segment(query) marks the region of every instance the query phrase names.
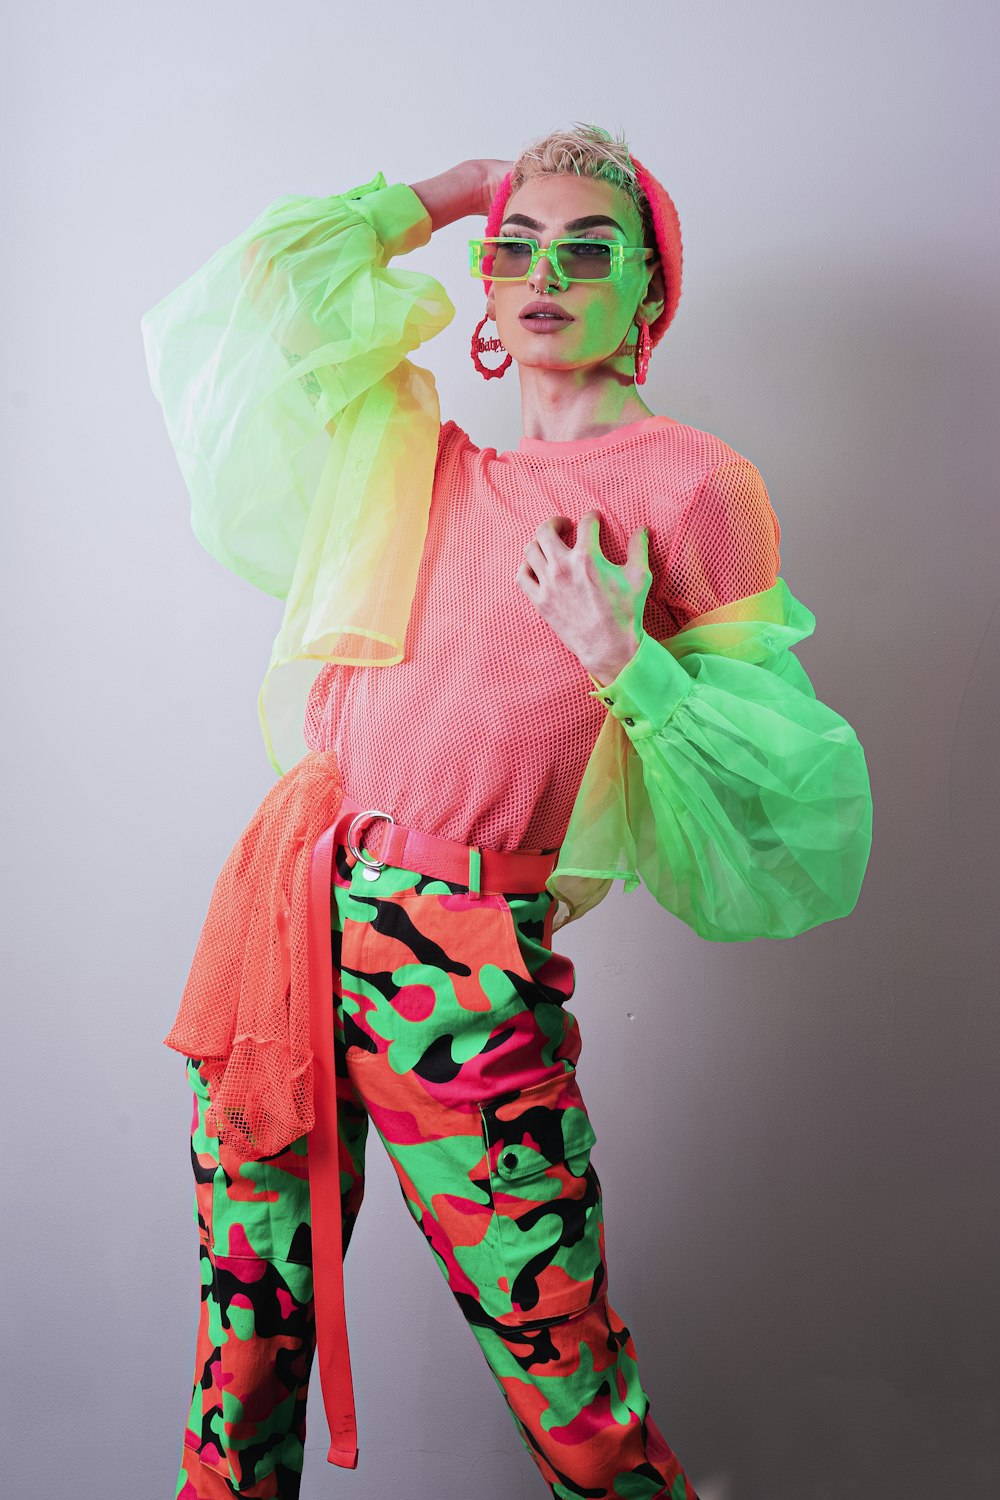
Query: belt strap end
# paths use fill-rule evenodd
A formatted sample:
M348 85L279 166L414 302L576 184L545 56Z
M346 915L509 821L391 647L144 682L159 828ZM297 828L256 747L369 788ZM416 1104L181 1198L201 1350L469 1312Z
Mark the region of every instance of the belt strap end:
M328 1462L343 1468L353 1469L358 1467L358 1449L338 1448L332 1443L327 1456Z

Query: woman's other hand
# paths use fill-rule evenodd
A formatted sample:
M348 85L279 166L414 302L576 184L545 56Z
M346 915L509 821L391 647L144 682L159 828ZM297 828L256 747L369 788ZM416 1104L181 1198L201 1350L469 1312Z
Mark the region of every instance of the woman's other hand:
M639 529L630 537L625 565L615 565L605 556L600 541L601 514L592 510L583 515L576 529L576 544L570 547L560 533L573 531L573 523L567 516L554 516L541 524L524 550L524 559L515 580L545 621L594 678L604 685L613 680L636 652L642 639L644 607L653 577L648 562L648 528Z

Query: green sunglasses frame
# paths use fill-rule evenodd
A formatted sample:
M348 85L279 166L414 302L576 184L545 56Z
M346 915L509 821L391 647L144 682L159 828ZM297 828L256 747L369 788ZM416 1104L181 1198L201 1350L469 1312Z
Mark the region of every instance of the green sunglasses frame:
M552 240L547 247L541 247L536 239L520 236L496 237L469 239L469 260L470 274L477 279L506 282L520 282L528 279L543 256L548 259L562 287L572 283L618 281L621 277L626 257L638 253L644 257L656 255L646 246L629 246L616 241L568 237ZM609 275L605 277L570 277L565 274L559 259L559 246L581 244L591 245L598 243L608 246L611 253ZM482 265L483 258L492 252L486 247L509 242L528 244L531 248L531 262L523 275L516 277L495 276L484 271Z

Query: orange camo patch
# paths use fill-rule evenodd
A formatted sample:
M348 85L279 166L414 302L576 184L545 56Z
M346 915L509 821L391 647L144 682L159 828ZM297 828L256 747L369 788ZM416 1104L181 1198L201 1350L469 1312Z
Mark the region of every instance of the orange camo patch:
M437 1098L432 1091L433 1087L422 1080L402 1079L386 1065L383 1057L366 1054L353 1061L364 1090L365 1106L373 1122L390 1139L404 1139L408 1144L482 1135L478 1109L472 1104L461 1110ZM412 1126L412 1132L402 1136L393 1128L405 1122Z
M482 1243L489 1228L491 1212L488 1204L477 1204L468 1199L461 1198L448 1194L435 1194L430 1208L453 1246L474 1246ZM507 1279L502 1277L501 1284Z
M408 913L423 934L448 954L454 947L456 909L460 909L463 929L463 953L490 955L490 961L530 981L531 977L521 952L510 911L499 896L440 895L434 902L420 897L407 903ZM456 999L463 1009L473 1012L484 1012L490 1010L490 1002L479 985L478 968L473 962L472 973L467 976L451 973L447 977L454 987ZM400 965L414 962L412 950L405 943L396 943L402 955Z

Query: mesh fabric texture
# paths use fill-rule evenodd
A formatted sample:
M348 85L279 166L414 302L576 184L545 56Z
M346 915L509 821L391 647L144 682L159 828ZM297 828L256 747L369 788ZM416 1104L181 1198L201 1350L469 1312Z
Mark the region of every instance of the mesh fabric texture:
M649 525L652 581L642 624L658 641L670 637L695 615L773 586L778 573L780 528L758 470L718 438L666 417L652 417L600 438L564 443L523 439L517 451L479 449L453 420L442 427L425 548L418 573L403 661L386 670L327 665L315 682L306 707L305 738L310 748L335 751L348 795L429 833L499 850L559 849L593 747L607 715L604 704L590 696L591 677L515 582L526 545L542 522L559 513L577 523L590 508L602 512L601 544L608 559L621 566L633 531Z
M314 1120L307 933L309 868L316 839L335 820L344 792L334 756L311 753L272 786L232 850L216 882L176 1018L165 1044L184 1054L201 1060L211 1098L208 1114L222 1140L247 1159L259 1159L274 1154L311 1128Z

